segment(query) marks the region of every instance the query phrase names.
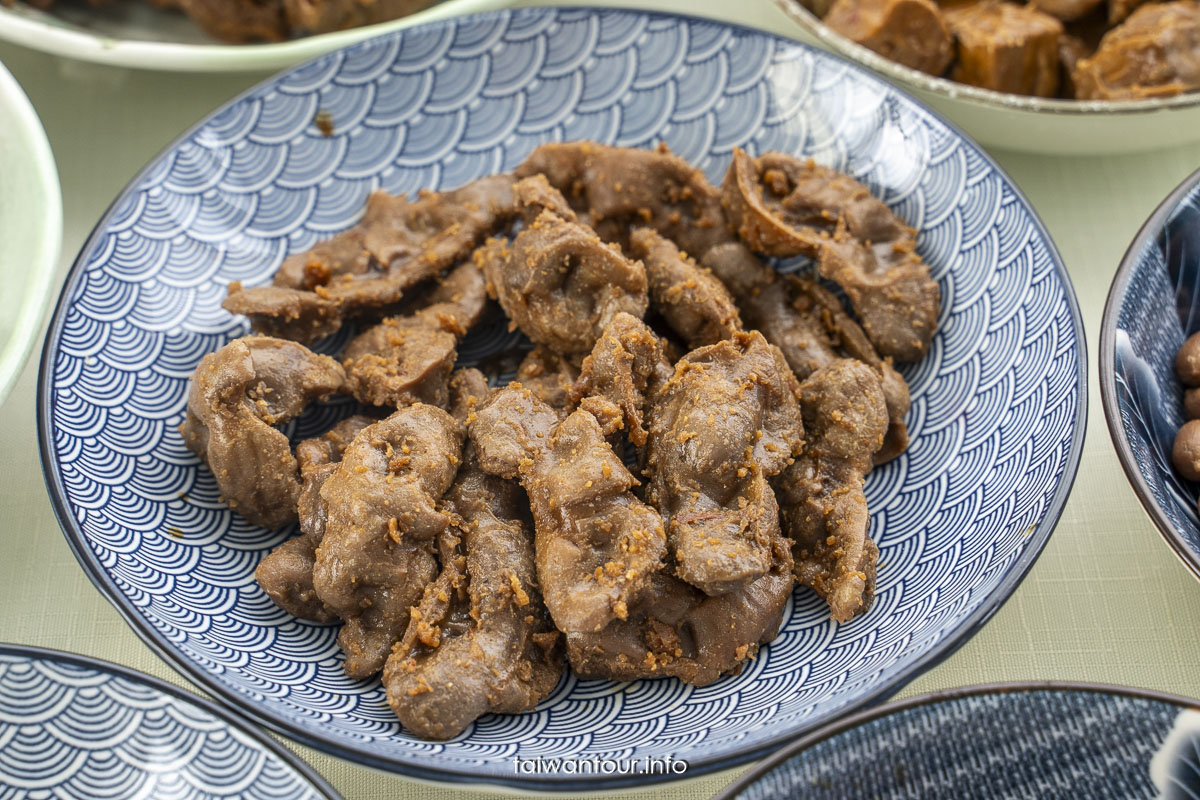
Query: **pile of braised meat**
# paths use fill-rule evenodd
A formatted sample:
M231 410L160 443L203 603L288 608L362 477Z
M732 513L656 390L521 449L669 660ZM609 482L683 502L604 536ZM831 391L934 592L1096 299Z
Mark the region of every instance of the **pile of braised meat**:
M832 30L897 62L935 76L945 76L962 83L1013 94L1098 100L1120 100L1171 96L1200 89L1200 4L1192 0L1030 0L1025 4L988 0L801 0Z
M148 0L151 6L166 11L184 12L204 33L230 43L275 42L294 37L324 33L378 23L406 16L433 5L438 0ZM31 6L46 10L62 0L26 0ZM90 6L104 7L111 0L87 0ZM16 0L0 0L0 5L12 6Z
M513 173L487 177L456 190L408 199L374 194L361 224L283 263L269 287L231 285L225 308L248 316L258 334L237 340L203 359L193 377L182 433L189 447L209 465L228 504L250 522L276 528L298 520L301 534L273 551L257 568L258 583L280 607L305 620L340 623L347 674L363 680L382 671L389 702L404 725L418 737L452 738L483 713L529 710L553 690L567 660L580 677L624 680L669 675L699 686L735 672L776 634L795 582L813 588L841 622L869 609L878 551L869 536L864 477L907 446L908 387L892 360L919 360L928 349L939 315L940 293L915 247L915 233L859 182L834 170L774 152L754 159L738 149L721 190L670 152L619 149L586 142L544 145ZM509 385L493 389L478 369L456 369L457 347L493 301L533 344ZM337 392L354 396L364 409L321 436L292 446L277 426ZM820 276L842 288L853 313L816 278L782 275L759 258L810 256ZM335 360L304 346L352 321L360 331Z

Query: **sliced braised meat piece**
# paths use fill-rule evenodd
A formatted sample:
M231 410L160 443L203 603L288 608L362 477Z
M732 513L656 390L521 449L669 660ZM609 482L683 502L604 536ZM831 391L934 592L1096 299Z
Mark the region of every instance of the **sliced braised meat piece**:
M471 413L490 396L491 391L487 379L480 370L472 368L457 369L451 376L449 383L449 401L448 410L456 420L465 425L467 424Z
M914 249L915 242L902 240L894 243L881 253L881 249L868 247L839 230L832 239L823 245L818 264L821 275L839 285L845 292L868 338L879 354L901 361L917 361L924 357L936 330L940 307L940 289L930 276L929 268Z
M341 421L322 436L302 441L295 448L303 487L298 499L298 511L301 535L282 543L260 563L255 572L257 583L279 607L297 617L323 623L334 621L336 617L317 596L312 584L316 549L324 535L326 523L326 507L319 490L336 469L345 449L361 430L377 421L371 417L356 415Z
M503 174L485 177L448 193L422 192L416 200L373 193L362 223L308 252L288 258L275 277L275 285L249 288L232 283L224 307L233 313L248 315L256 330L308 342L337 331L346 318L382 310L399 302L407 290L466 259L484 238L507 227L516 214L511 175Z
M774 553L781 545L777 504L767 479L779 473L801 448L804 435L791 372L781 353L755 331L692 351L677 363L672 377L656 395L650 414L651 426L646 452L647 498L668 520L668 547L676 564L676 575L711 596L743 588L773 569Z
M836 0L823 20L825 25L849 39L901 64L935 76L941 76L954 58L954 42L940 9L933 0Z
M728 338L743 327L737 308L725 285L674 244L651 228L638 228L630 237L631 255L642 260L646 269L652 305L672 329L693 348L715 343Z
M515 380L529 390L542 402L558 411L565 412L573 409L572 391L580 375L580 368L569 360L542 345L538 345L526 355L518 367Z
M459 520L444 538L459 533L442 546L442 571L413 611L407 630L390 655L382 675L390 706L408 730L422 738L442 740L455 736L484 713L518 713L531 709L555 688L563 670L561 637L553 626L538 589L528 502L517 483L485 474L470 454L444 501Z
M313 580L318 597L346 622L337 640L346 655L345 670L351 678L364 678L380 671L391 648L408 626L409 612L438 571L433 544L452 522L449 513L439 506L439 500L452 483L461 459L463 428L447 412L427 404L413 404L364 429L344 452L341 463L319 492L327 508L326 534L316 552Z
M445 407L448 399L448 382L457 357L457 344L482 315L487 302L484 278L476 266L469 260L451 271L429 298L430 304L410 316L389 318L364 332L350 342L343 354L343 364L347 374L347 389L362 403L368 405L398 407L418 401Z
M875 464L881 464L901 454L907 448L908 436L905 418L910 407L910 395L907 383L888 360L880 357L861 328L843 309L837 298L815 281L794 276L783 276L759 260L741 243L730 243L712 249L703 262L735 293L749 327L762 332L766 339L780 349L796 377L802 380L841 357L857 358L877 372L886 401L889 424L883 447L875 454Z
M947 9L945 13L946 21L957 42L957 60L951 72L952 80L1000 92L1054 98L1058 89L1059 70L1058 59L1058 40L1065 30L1059 20L1031 6L985 0L975 4Z
M783 531L793 542L796 581L812 588L829 604L833 618L842 623L869 609L873 598L878 549L869 536L869 513L863 489L864 477L870 469L873 455L880 447L887 428L887 411L876 375L860 362L848 359L835 362L811 375L800 387L806 437L805 451L775 480Z
M477 410L469 432L483 469L504 478L519 477L529 497L535 523L537 572L544 599L557 627L563 631L598 631L615 619L624 619L643 594L650 576L661 568L666 542L661 516L630 491L637 483L607 441L599 424L589 412L579 408L560 422L559 415L527 389L514 385L499 391Z
M336 300L318 295L314 292L269 286L246 288L236 280L228 285L228 295L221 305L229 312L249 317L253 330L267 335L309 343L335 332L342 326L342 308Z
M604 243L590 228L545 209L519 232L512 242L493 240L476 252L476 260L486 276L488 289L514 323L533 341L564 355L583 355L590 352L601 332L617 313L625 312L641 318L648 304L646 272L641 262L627 260L616 246ZM516 192L520 195L529 181L540 194L543 182L528 179L519 183Z
M292 28L302 34L318 34L394 20L417 12L433 4L436 0L283 0L289 22Z
M189 389L186 417L179 429L186 445L211 468L224 501L250 523L274 529L295 521L301 488L297 462L286 435L275 427L298 417L311 402L325 400L341 388L346 376L337 362L293 342L265 337L244 337L203 358L193 374Z
M907 449L909 438L905 419L912 403L908 384L888 359L881 358L861 328L844 310L840 302L834 295L815 281L793 277L788 279L794 296L793 307L799 314L821 320L836 346L838 353L859 361L874 369L879 377L888 416L888 427L882 447L874 454L874 463L878 465L894 459Z
M1079 61L1073 74L1078 99L1118 100L1171 96L1200 89L1200 5L1190 0L1176 2L1156 3L1140 7L1120 25L1105 34L1094 54Z
M838 171L780 153L768 153L756 160L737 148L722 190L731 223L751 249L777 257L804 255L816 258L821 274L843 287L875 349L882 355L910 362L923 357L934 334L940 307L940 289L916 250L915 232L858 181Z
M915 233L863 184L848 175L810 160L804 161L783 153L769 152L756 159L740 148L735 148L732 161L723 182L722 197L730 222L739 236L753 251L770 256L785 258L798 255L819 257L822 243L832 236L840 220L844 219L851 234L863 241L878 244L915 238Z
M532 223L544 211L550 211L568 222L578 222L579 218L576 212L558 189L551 185L544 175L536 174L519 179L515 187L514 194L521 219L526 224Z
M1038 10L1065 22L1074 21L1086 16L1100 6L1105 0L1030 0L1030 5Z
M729 239L718 191L709 183L702 172L661 145L655 150L616 147L586 141L543 144L514 173L521 178L541 174L564 195L570 204L605 240L625 245L630 231L634 226L650 226L698 257L715 244Z
M287 39L290 32L284 12L284 0L179 0L176 6L207 34L223 41L236 43L267 42L278 42Z
M760 645L775 639L793 586L791 555L784 545L775 554L773 570L738 590L711 597L665 573L656 573L643 599L626 620L618 620L596 633L571 632L566 634L568 658L577 676L584 679L630 680L671 676L697 686L709 685L723 676L740 672L745 662L755 656Z
M606 437L624 430L635 445L641 446L646 443L647 432L643 424L649 400L671 376L673 369L665 357L662 343L657 334L639 319L621 312L607 326L590 354L584 359L580 378L569 394L571 404L579 404L599 420Z

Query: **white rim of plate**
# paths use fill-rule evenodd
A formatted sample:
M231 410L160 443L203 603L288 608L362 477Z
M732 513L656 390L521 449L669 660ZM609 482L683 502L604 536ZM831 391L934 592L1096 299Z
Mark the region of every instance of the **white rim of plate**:
M1067 116L1130 115L1200 106L1200 92L1187 93L1172 97L1121 101L1054 99L1019 95L975 87L927 74L884 57L866 47L852 41L830 29L814 14L802 5L800 0L773 0L776 6L823 46L891 80L899 82L902 88L923 90L946 98L999 110L1029 112Z
M6 130L1 136L11 140L17 147L30 153L37 186L28 187L27 196L41 205L38 212L43 220L42 235L33 251L27 254L29 283L19 304L11 333L7 341L0 342L0 405L4 402L30 352L35 341L41 338L41 325L50 300L50 292L57 270L63 229L61 192L54 156L38 115L20 85L7 69L0 62L0 108L9 113L4 122Z
M48 21L47 13L26 7L0 8L0 39L65 58L107 65L156 71L229 73L279 70L359 41L418 24L504 7L509 4L506 0L446 0L423 11L383 23L306 37L279 43L237 45L229 44L194 44L113 38L67 24Z

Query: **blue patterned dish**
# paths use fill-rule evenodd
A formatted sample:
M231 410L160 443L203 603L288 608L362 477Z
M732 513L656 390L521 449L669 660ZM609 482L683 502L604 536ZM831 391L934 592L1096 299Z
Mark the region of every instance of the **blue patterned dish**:
M127 800L170 797L182 800L218 800L222 798L252 798L258 800L331 800L340 796L320 777L281 746L216 705L150 677L95 659L42 649L0 644L0 795L7 800L32 800L51 797L97 800Z
M578 759L681 759L692 776L757 758L790 736L887 695L953 651L997 609L1035 561L1060 513L1078 464L1086 405L1081 324L1068 279L1044 229L1024 199L986 154L921 106L850 64L796 43L708 21L632 12L538 9L484 15L409 30L351 47L279 76L215 113L156 159L115 203L81 253L60 302L43 354L38 414L46 473L61 522L83 566L147 642L205 688L271 729L361 763L422 778L561 790L643 784L679 775L579 775ZM273 606L252 579L255 564L290 533L252 529L219 503L215 483L177 436L189 373L201 357L246 329L218 306L230 279L262 284L285 256L355 222L371 188L407 193L423 186L448 187L515 165L541 141L575 137L643 147L661 140L719 180L734 145L807 154L855 173L921 231L921 248L940 283L946 309L928 359L905 370L913 390L910 452L871 475L867 489L882 557L875 608L861 619L838 627L812 594L798 590L778 639L738 676L699 690L668 679L622 684L568 679L533 714L484 717L453 742L419 742L399 728L376 680L356 684L343 676L333 629L295 620ZM501 326L465 343L461 356L468 363L513 342ZM337 404L303 418L291 434L311 434L351 408ZM318 108L332 112L337 132L325 138L311 122Z
M746 774L722 793L717 800L768 800L803 797L807 800L838 800L849 797L872 797L893 800L989 800L993 798L1087 800L1189 800L1200 796L1200 702L1143 690L1094 685L1045 683L971 687L917 697L851 716L807 735Z
M1196 513L1200 487L1181 478L1172 467L1171 452L1175 434L1184 422L1182 403L1184 389L1174 372L1174 356L1188 335L1200 330L1200 170L1189 177L1164 200L1134 238L1119 267L1110 288L1101 325L1100 358L1100 386L1105 418L1123 468L1141 503L1161 533L1190 570L1200 578L1200 518Z

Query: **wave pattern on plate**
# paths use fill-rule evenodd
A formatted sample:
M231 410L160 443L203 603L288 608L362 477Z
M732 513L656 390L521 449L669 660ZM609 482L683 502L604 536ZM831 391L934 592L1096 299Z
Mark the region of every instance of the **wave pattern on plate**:
M315 800L320 797L303 777L256 742L199 707L122 676L80 664L5 652L0 653L0 794L7 800L31 800L48 797L106 800L161 797L182 800L216 800L220 798L251 798L255 800Z
M52 455L87 553L180 661L197 663L213 684L281 724L300 727L334 746L392 765L468 770L480 779L511 776L510 756L722 757L821 721L856 703L937 648L992 594L1026 552L1068 466L1079 399L1079 342L1055 260L1026 204L971 144L879 81L810 49L765 35L696 20L628 12L542 9L502 13L398 33L322 58L258 89L196 130L136 184L84 254L52 365ZM943 290L943 322L928 359L905 370L913 386L910 451L871 476L872 531L882 550L877 606L862 619L837 627L813 594L798 590L781 634L742 675L699 690L673 681L620 685L572 680L530 716L486 717L454 741L434 744L413 739L389 715L378 681L354 683L343 676L332 629L295 621L270 607L252 578L253 567L283 536L252 529L219 505L213 477L184 450L176 432L185 404L187 367L246 327L219 309L227 281L267 282L283 257L355 222L370 189L409 192L423 186L447 188L518 164L538 143L579 137L644 148L663 141L719 182L734 146L805 154L857 175L921 231L922 250ZM513 344L502 324L468 348L475 358ZM317 109L332 109L334 134L325 138L312 122Z

